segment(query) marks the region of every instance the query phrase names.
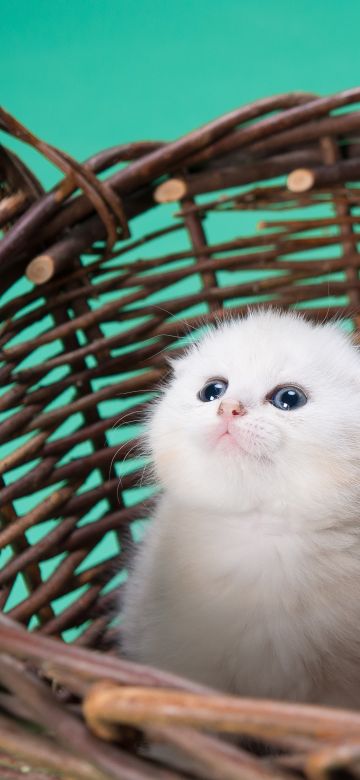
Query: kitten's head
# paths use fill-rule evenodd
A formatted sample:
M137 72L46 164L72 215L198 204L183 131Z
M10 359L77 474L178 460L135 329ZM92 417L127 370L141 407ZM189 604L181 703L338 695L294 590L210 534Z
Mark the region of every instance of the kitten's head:
M148 437L157 476L162 486L179 500L193 505L229 511L254 508L264 502L299 507L308 500L323 505L339 497L344 502L350 482L360 476L360 362L357 350L343 331L335 325L314 325L294 313L279 313L275 311L255 311L244 318L223 323L209 330L199 343L192 346L183 357L175 361L173 377L152 412L149 420Z

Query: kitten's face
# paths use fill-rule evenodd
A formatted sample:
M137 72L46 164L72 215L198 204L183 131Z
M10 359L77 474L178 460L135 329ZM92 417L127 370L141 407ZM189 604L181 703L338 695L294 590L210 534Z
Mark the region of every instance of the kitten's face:
M209 504L233 510L242 503L251 506L262 500L282 500L289 490L300 499L303 492L320 493L329 481L332 485L348 483L349 465L360 469L360 375L357 352L340 330L330 326L314 326L292 314L280 315L274 312L252 314L246 319L231 322L209 332L187 355L176 362L174 377L157 406L150 422L149 437L157 474L163 486L179 498L204 507Z

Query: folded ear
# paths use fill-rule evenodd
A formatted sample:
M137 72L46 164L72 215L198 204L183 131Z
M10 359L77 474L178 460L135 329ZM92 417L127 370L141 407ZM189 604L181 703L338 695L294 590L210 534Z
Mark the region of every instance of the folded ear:
M193 342L193 343L185 345L173 350L166 354L166 360L170 367L172 377L178 377L183 376L184 373L188 371L190 366L193 368L193 357L197 355L199 346L197 342Z
M177 364L179 360L179 358L168 354L165 355L165 360L170 369L171 369L172 373L175 373L176 371Z
M170 368L172 376L178 376L182 371L184 360L185 355L184 350L181 350L180 355L177 349L176 355L168 354L165 355L166 362Z
M350 336L352 344L358 349L360 356L360 331L358 330L351 332Z
M347 351L347 367L350 372L352 370L353 379L359 387L360 381L360 330L350 331L348 327L347 329L340 327L337 322L335 325L328 324L326 327L331 328L340 336L343 343L346 342L347 348L350 346L352 355L352 361L349 360L350 356Z

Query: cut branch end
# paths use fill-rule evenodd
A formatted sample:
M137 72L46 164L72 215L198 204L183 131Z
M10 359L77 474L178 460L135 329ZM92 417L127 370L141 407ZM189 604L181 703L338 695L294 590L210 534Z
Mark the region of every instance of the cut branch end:
M181 179L174 179L167 180L167 181L161 184L155 189L154 196L154 200L158 203L166 203L175 201L180 200L186 195L187 190L187 186L185 181Z
M310 169L300 168L295 170L290 173L287 179L287 185L288 189L292 192L305 192L309 190L313 187L315 181L315 177L313 172Z
M55 272L55 267L53 259L50 255L39 255L30 262L26 269L26 276L31 282L37 285L43 284L51 279Z

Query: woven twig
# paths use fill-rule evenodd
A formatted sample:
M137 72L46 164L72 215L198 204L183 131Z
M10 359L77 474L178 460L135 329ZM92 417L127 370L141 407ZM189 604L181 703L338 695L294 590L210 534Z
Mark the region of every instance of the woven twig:
M225 780L305 776L319 780L337 767L359 772L359 715L291 705L230 699L156 670L140 667L108 654L119 642L119 630L110 622L120 607L122 586L114 587L113 579L127 564L131 552L133 523L149 516L152 498L140 501L135 491L143 479L144 463L137 460L136 445L142 413L167 371L167 352L179 353L187 336L231 310L240 314L252 303L282 308L301 307L316 321L338 316L349 320L358 339L360 290L358 240L359 223L360 130L360 88L321 98L299 92L267 98L234 111L173 142L137 142L98 152L82 164L36 137L5 111L0 112L0 128L35 147L57 166L64 176L49 193L15 154L0 146L0 260L2 289L0 339L0 475L0 548L6 549L0 574L0 607L19 623L0 621L0 710L0 774L18 779L25 764L32 780L70 776L79 780L158 777L174 780L185 772L169 757L167 767L154 764L151 747L160 743L186 754L197 777ZM268 755L260 759L246 742L240 748L211 733L230 731L267 745ZM144 234L137 218L153 208L157 210L157 228ZM209 241L213 218L224 225L220 241ZM109 538L110 557L95 559L97 544ZM249 235L246 221L250 212L257 212L258 230ZM88 733L84 717L96 734L116 739L110 746ZM70 647L59 640L68 630L77 630ZM19 576L27 592L17 599Z

